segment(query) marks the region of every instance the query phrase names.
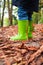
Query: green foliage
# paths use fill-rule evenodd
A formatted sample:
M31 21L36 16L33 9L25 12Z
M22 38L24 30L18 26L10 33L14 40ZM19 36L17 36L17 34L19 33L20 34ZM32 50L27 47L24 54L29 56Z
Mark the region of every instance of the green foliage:
M40 20L39 23L43 23L43 15L42 15Z
M34 12L32 16L32 20L34 23L38 23L38 13Z
M0 22L0 28L1 26L1 20Z
M9 19L8 18L4 18L3 26L5 27L10 25Z
M3 26L5 27L10 25L9 18L4 18ZM12 24L12 25L16 25L18 22L16 21L18 20L13 17Z
M16 18L13 18L12 23L12 25L16 25L18 22Z
M43 13L41 16L41 12L40 14L41 10L39 13L34 12L32 16L32 21L35 23L43 23Z

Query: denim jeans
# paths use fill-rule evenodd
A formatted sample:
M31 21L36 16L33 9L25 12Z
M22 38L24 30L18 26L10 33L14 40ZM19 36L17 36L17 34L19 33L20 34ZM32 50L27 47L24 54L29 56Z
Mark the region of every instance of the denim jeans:
M31 18L32 14L27 12L23 7L18 7L18 16L19 20L31 20L32 18L32 16Z

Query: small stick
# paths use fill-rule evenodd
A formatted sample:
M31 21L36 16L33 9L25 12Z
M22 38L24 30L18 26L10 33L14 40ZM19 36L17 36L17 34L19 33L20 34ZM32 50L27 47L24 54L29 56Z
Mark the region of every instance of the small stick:
M31 62L43 52L43 44L38 51L31 55L31 56L28 62L29 64Z

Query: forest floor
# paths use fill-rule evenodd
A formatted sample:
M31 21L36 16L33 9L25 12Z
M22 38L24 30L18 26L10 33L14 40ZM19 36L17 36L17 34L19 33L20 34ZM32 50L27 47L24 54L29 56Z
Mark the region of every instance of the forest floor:
M23 41L25 40L21 41L17 40L19 41L12 41L9 39L13 34L13 36L17 34L18 27L16 26L18 25L14 26L4 27L0 28L0 65L43 65L43 24L35 24L34 26L34 30L32 34L33 34L33 38L28 40Z

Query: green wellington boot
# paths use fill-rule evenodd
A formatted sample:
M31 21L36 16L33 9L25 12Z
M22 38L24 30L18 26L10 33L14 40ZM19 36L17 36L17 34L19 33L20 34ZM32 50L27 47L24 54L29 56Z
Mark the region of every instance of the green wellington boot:
M15 36L13 36L9 39L14 41L15 40L27 40L28 38L26 31L27 31L27 26L28 20L19 20L18 23L18 34Z
M29 21L28 24L28 38L32 38L32 36L33 38L32 33L34 29L33 26L33 22L31 21Z

